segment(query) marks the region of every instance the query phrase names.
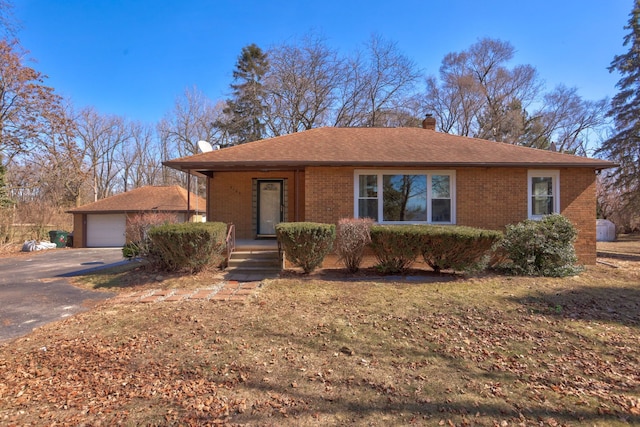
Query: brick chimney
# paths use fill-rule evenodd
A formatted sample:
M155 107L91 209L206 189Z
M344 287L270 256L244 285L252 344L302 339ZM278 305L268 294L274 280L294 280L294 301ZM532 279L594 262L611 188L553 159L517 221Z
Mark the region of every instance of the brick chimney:
M430 114L426 114L426 118L422 121L422 125L423 129L431 130L435 131L436 127L436 119Z

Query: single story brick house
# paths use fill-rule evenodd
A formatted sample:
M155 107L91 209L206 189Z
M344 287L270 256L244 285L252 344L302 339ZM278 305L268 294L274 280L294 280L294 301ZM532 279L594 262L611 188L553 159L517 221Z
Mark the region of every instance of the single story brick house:
M133 216L142 213L160 212L174 214L178 222L195 221L202 219L206 206L205 199L187 191L181 187L177 186L144 186L66 211L73 214L73 247L112 247L123 246L126 241L126 228L128 220Z
M207 177L207 220L234 223L237 238L246 239L273 236L275 225L282 221L303 221L335 223L342 218L370 217L382 224L451 224L502 230L506 225L552 213L561 213L570 219L579 230L576 249L580 262L592 265L596 260L596 173L603 169L616 166L613 162L447 134L435 131L435 120L427 118L421 128L318 128L167 161L164 166Z

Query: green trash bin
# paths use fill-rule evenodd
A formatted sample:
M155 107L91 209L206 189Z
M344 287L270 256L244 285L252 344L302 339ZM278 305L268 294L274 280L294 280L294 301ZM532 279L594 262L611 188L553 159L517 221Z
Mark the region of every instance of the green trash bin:
M53 230L49 232L50 240L52 243L55 243L57 248L62 248L66 247L67 243L67 238L69 233L65 231L55 230Z

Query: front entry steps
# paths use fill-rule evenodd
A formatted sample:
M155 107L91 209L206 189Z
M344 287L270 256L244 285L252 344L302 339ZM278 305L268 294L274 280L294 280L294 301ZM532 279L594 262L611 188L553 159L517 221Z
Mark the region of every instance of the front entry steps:
M248 250L246 251L234 251L230 256L225 276L225 280L234 280L239 282L260 281L269 278L277 278L282 270L282 263L278 250Z

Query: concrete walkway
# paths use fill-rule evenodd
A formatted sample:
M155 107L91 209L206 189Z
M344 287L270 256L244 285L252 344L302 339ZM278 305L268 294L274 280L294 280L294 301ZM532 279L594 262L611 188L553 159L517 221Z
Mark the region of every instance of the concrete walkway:
M188 290L182 289L170 289L166 290L160 289L133 292L119 295L109 300L110 303L118 304L137 303L174 302L189 300L221 301L242 302L255 293L258 289L262 287L262 282L247 282L226 281L214 287Z

